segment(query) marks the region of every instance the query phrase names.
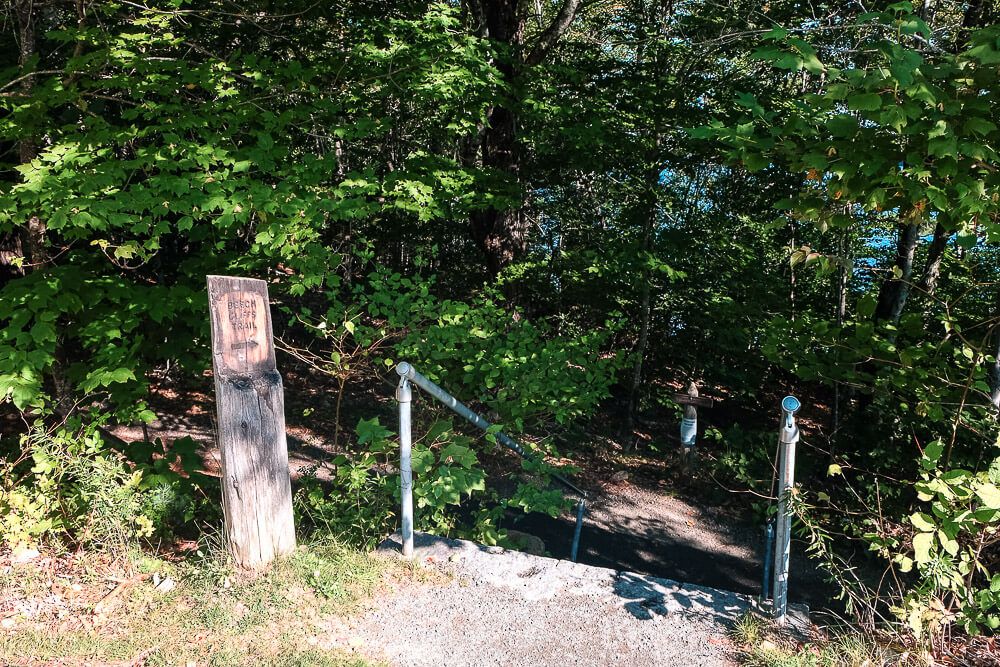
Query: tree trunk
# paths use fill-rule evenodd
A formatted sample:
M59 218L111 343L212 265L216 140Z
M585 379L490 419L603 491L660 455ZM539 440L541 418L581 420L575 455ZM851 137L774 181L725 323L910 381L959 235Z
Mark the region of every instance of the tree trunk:
M29 66L37 51L35 23L35 0L18 0L15 5L15 12L18 26L19 44L19 64L22 76L26 74ZM40 265L48 259L45 242L46 225L37 214L32 214L29 218L26 226L19 231L20 238L12 244L24 257L27 265ZM18 146L20 164L28 164L38 156L37 139L31 135L21 137ZM21 83L21 93L26 97L31 97L35 85L34 76L26 76Z
M991 365L987 368L987 379L990 389L990 399L995 408L1000 409L1000 322L994 325L990 342L992 350L994 353L994 360ZM1000 317L1000 291L997 292L994 310L994 317Z
M838 242L838 252L841 262L835 280L836 298L837 300L835 314L837 326L842 327L846 319L847 307L847 299L850 271L847 248L850 241L848 237L848 230L842 230L839 235ZM840 428L841 414L841 385L840 381L834 381L834 395L832 415L832 435L830 443L831 463L834 455L836 444L836 438Z
M905 222L898 225L898 232L894 270L894 276L886 278L881 285L874 317L876 322L888 322L894 324L898 322L904 308L910 292L914 255L919 235L919 222Z
M644 264L640 274L640 315L641 321L639 339L637 345L637 356L633 371L626 417L627 428L630 432L634 427L634 420L640 391L644 359L648 343L651 315L651 278L648 261L652 243L652 235L656 214L656 200L655 191L648 192L646 205L641 207L641 211L644 216L641 249L639 255ZM656 187L654 182L649 188Z
M970 0L966 5L954 52L959 52L968 47L972 33L977 29L989 24L996 17L997 9L990 9L987 5L993 4L992 0Z
M500 102L489 111L479 147L483 168L499 175L505 175L517 186L521 185L521 157L517 134L518 123L516 113L518 83L525 67L540 63L572 23L581 0L564 0L551 24L540 33L533 48L525 54L525 25L524 4L518 0L470 0L470 12L477 22L476 33L497 42L501 52L496 66L512 97ZM483 254L487 270L494 276L527 251L529 239L529 224L520 202L513 206L503 207L490 206L473 214L470 221L472 238Z
M526 232L521 207L501 208L491 206L472 215L471 230L473 239L483 254L489 273L495 276L516 257L521 256L526 248ZM509 90L514 91L519 73L518 60L524 37L524 18L518 14L518 0L484 0L475 4L485 28L485 35L500 45L501 52L497 64L497 68ZM514 99L503 100L489 111L480 146L483 168L509 178L517 184L520 180L520 167L517 140L517 119L513 110Z
M520 205L513 208L499 208L491 206L472 215L472 237L484 256L488 272L494 277L506 266L526 252L528 239L528 229L522 209ZM520 182L520 168L516 135L516 117L509 109L496 107L489 116L489 126L484 130L481 148L483 168L505 174L515 182Z
M929 297L934 295L940 274L942 260L944 256L944 252L953 232L946 231L939 222L935 228L933 238L928 249L928 255L923 273L918 288Z

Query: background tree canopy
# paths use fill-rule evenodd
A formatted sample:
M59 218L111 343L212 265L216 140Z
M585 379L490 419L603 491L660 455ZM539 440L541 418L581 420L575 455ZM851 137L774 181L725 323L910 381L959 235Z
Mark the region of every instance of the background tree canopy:
M340 411L375 415L374 387L402 357L514 430L568 441L589 423L620 433L678 412L670 396L688 378L724 400L704 463L719 480L768 492L775 398L798 392L811 414L798 498L800 528L840 582L859 621L901 623L918 638L958 623L971 633L1000 626L998 564L1000 355L1000 24L991 0L851 3L552 0L375 1L338 3L176 0L150 3L12 0L0 18L0 393L6 413L0 534L8 544L56 536L81 541L73 519L86 511L76 459L113 454L146 477L146 489L173 484L181 498L203 483L191 443L124 446L105 436L109 424L151 421L150 384L184 390L210 387L205 274L247 275L269 280L284 363L306 365L333 383L333 449L342 453L342 488L392 499L391 485L371 471L392 435L371 419L349 437ZM561 501L523 487L462 512L457 506L485 485L470 443L444 425L426 450L424 498L432 528L495 537L500 507L555 510ZM371 537L392 519L374 503L365 516L342 527ZM316 487L305 495L314 512L340 518L351 511ZM864 568L890 568L893 586L852 575L857 542Z

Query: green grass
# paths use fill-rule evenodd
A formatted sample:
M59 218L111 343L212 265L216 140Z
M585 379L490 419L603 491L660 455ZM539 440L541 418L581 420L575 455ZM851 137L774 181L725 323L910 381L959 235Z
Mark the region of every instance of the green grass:
M850 628L836 628L828 640L802 643L792 640L778 630L770 621L752 612L748 612L737 620L731 632L732 640L739 646L741 663L746 667L875 667L918 664L910 655L899 653Z
M95 623L81 623L78 619L94 617L89 611L74 614L79 618L19 619L12 629L0 631L0 664L29 665L53 660L68 665L97 662L134 661L153 666L197 664L217 666L256 665L314 665L322 667L364 666L370 663L346 650L321 647L326 636L325 621L352 611L357 603L372 594L397 565L332 543L319 543L299 550L263 574L252 578L234 573L217 558L208 557L174 566L153 560L136 566L168 575L178 583L175 589L163 595L148 580L138 582L122 593L114 608ZM45 592L44 575L32 576L30 567L23 567L0 578L0 591L25 598ZM95 588L94 602L106 589ZM79 582L87 578L86 572L79 572Z

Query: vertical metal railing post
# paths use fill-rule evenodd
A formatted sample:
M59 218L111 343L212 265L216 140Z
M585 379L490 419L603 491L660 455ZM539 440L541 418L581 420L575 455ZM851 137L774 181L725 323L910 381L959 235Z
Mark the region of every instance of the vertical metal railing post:
M577 510L577 514L576 521L571 549L571 556L570 558L572 562L577 562L579 543L580 539L585 508L585 501L582 497L578 499Z
M777 530L773 585L773 615L776 622L782 626L786 621L791 531L791 514L789 504L789 497L794 484L795 447L799 437L799 433L794 416L801 406L800 402L794 396L787 396L781 401L782 419L779 437L778 496L779 500L776 521Z
M762 606L771 596L771 577L773 565L774 545L774 522L773 518L769 518L766 525L765 532L765 545L763 563L762 585L761 589L760 602Z
M402 552L403 556L408 558L412 556L414 548L411 449L412 445L411 432L411 413L412 391L409 380L405 377L401 377L395 394L399 405L400 476L401 482L401 526Z

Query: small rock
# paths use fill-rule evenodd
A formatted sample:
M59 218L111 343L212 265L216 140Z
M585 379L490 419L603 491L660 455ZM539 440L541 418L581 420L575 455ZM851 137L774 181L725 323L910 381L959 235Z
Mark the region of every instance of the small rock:
M8 630L14 627L15 623L15 618L10 617L0 620L0 626L4 629Z
M624 482L628 480L629 476L628 471L621 470L611 475L611 480L615 482Z
M527 553L540 556L545 555L545 545L542 539L534 535L515 530L507 530L507 538L517 550Z
M29 562L39 557L41 552L33 548L21 547L13 551L11 562L15 564L21 564Z
M176 587L175 581L169 577L166 577L155 586L155 590L161 593L166 593L172 590Z

